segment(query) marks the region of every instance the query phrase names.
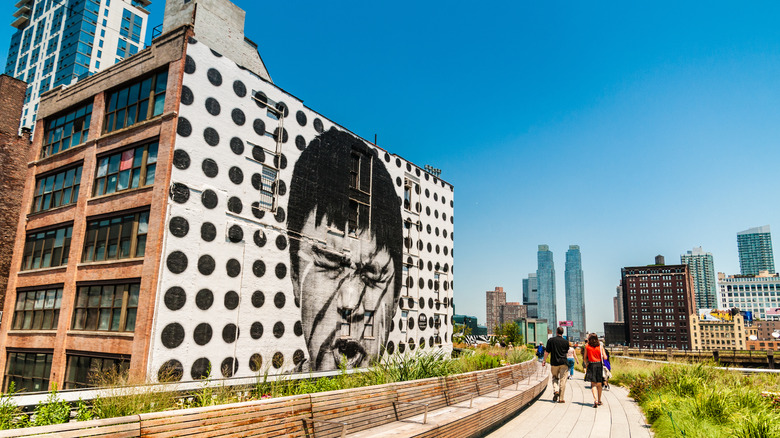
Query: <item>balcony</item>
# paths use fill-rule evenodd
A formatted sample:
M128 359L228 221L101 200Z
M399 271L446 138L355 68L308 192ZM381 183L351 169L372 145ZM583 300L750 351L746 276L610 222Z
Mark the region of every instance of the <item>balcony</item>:
M29 23L30 19L30 17L29 13L23 13L19 15L15 14L13 15L17 18L10 24L14 27L18 29L22 29L26 27Z

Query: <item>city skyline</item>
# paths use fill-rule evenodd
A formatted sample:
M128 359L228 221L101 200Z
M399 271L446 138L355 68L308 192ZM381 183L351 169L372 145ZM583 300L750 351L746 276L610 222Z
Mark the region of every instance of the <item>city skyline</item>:
M740 273L735 233L760 224L779 225L780 207L770 203L756 209L721 208L725 201L765 196L776 171L780 88L780 31L773 18L780 14L780 4L760 1L735 9L731 3L713 2L706 9L690 4L669 3L638 5L615 2L597 5L501 4L494 8L446 7L443 3L376 5L349 1L330 6L315 2L264 4L235 0L249 17L275 17L259 26L248 26L247 37L256 43L275 83L306 99L303 104L338 121L354 133L372 141L410 161L442 169L442 178L455 185L455 312L473 314L483 321L484 291L502 284L510 301L521 301L523 277L536 269L536 246L543 241L559 254L554 261L563 264L563 253L572 241L587 249L585 295L589 331L603 331L603 322L613 320L612 300L622 267L646 264L654 254L665 254L669 260L697 245L714 254L714 272ZM13 27L0 25L0 62L5 63ZM149 28L162 23L163 0L149 5ZM477 102L487 113L473 123L474 111L466 102ZM415 116L399 115L399 104L415 104ZM680 178L686 178L685 198L668 196L680 191ZM17 10L11 2L1 11L9 17ZM556 281L563 285L564 272L557 272ZM705 214L708 220L688 220ZM744 166L751 172L733 172Z

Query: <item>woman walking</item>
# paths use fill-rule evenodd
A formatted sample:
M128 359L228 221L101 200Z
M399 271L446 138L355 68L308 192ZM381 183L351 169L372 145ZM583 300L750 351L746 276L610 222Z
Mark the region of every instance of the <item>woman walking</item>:
M604 353L596 334L593 333L588 336L588 342L585 348L585 359L587 366L585 380L591 382L591 388L594 401L594 409L602 404L601 398L602 394L602 385L604 381L603 366Z
M574 347L574 344L570 342L569 347L567 354L567 360L569 371L569 379L573 379L574 369L575 363L579 362L576 355L576 351Z

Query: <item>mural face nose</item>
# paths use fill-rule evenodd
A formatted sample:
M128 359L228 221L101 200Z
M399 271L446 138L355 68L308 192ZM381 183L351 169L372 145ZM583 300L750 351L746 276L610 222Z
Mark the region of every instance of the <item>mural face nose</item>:
M360 278L360 276L353 273L345 279L339 290L339 307L353 310L353 313L362 313L362 298L363 284Z

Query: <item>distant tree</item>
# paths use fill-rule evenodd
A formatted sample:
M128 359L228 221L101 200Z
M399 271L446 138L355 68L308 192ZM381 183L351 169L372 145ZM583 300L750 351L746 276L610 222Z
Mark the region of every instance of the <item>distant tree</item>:
M455 324L453 327L453 333L452 338L453 342L458 343L462 343L465 341L465 337L471 335L471 328L463 324Z
M525 341L518 324L514 322L508 322L497 326L495 332L496 335L502 344L507 345L510 343L515 346L522 345Z

